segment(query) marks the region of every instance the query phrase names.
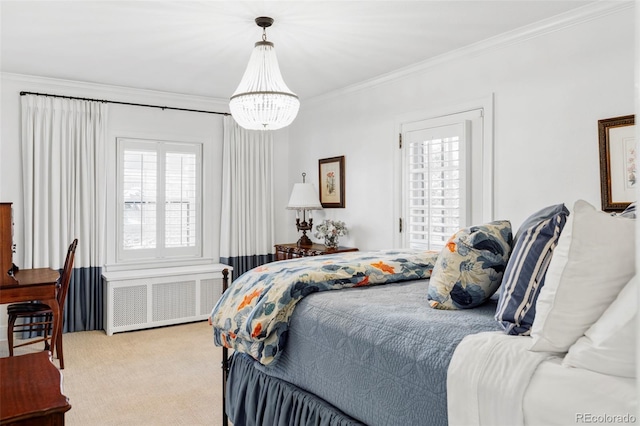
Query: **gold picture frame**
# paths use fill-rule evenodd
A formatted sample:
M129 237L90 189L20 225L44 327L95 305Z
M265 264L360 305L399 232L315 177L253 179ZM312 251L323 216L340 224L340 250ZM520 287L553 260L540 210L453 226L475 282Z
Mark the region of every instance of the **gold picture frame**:
M635 136L635 122L634 115L623 116L599 120L598 123L601 189L602 211L623 211L630 203L635 201L637 180L637 158Z
M343 156L319 159L319 183L320 201L323 208L345 208L345 157Z

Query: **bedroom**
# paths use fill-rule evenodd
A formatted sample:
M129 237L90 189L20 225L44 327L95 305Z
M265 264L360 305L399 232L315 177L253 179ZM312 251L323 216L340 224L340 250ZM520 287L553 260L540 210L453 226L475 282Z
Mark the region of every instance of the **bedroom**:
M344 155L346 160L346 208L314 212L316 220L327 218L345 221L350 231L340 244L368 251L399 246L397 192L397 123L442 114L471 102L490 99L493 110L493 160L491 176L493 198L485 217L509 219L516 227L531 213L547 205L563 202L570 207L578 198L600 206L600 189L597 120L633 114L635 109L634 82L636 12L632 2L584 2L584 8L523 28L433 59L421 58L402 67L379 68L377 73L344 78L330 71L317 75L318 83L335 81L334 89L303 96L300 113L290 128L274 133L274 243L297 241L294 213L284 209L294 183L300 182L303 171L317 185L318 159ZM21 216L22 187L13 184L20 173L20 91L27 91L220 111L228 109L227 97L232 93L246 64L250 49L260 34L252 19L265 10L257 6L244 9L235 32L242 41L234 51L233 77L224 95L206 96L148 91L149 86L127 87L125 76L135 73L135 58L135 54L119 59L110 49L103 53L112 61L99 62L92 72L113 77L106 84L93 76L70 78L74 73L61 65L38 72L20 66L19 40L33 31L34 22L17 28L24 16L18 3L3 2L2 123L0 153L0 200L14 202L16 218ZM109 112L111 137L123 132L130 136L171 137L209 142L222 138L221 120L212 116L111 105ZM298 65L285 48L299 30L308 40L329 38L332 43L315 53L312 45L292 46L310 51L315 60L328 55L351 33L344 31L334 38L328 37L334 15L320 15L328 20L313 23L309 13L304 21L288 24L284 9L267 35L274 41L285 79L294 91L315 85L305 78L312 64ZM204 202L212 224L220 222L221 188L213 187ZM212 166L204 170L212 182L220 178L219 163L222 148L219 141L208 148ZM218 260L220 230L213 226L206 230L209 243L202 247L207 257ZM216 62L209 57L210 66L192 70L190 76L205 87L216 87L211 74ZM28 46L36 51L77 60L72 53L49 43ZM192 49L208 57L229 52L202 39ZM22 241L24 230L19 220L15 220L15 242ZM6 336L6 313L0 310L0 336ZM46 16L33 14L31 19L39 19L37 27L48 29ZM18 243L15 264L26 265ZM166 76L179 88L181 74ZM365 29L384 35L384 25ZM160 49L152 51L162 61L169 61ZM123 23L131 32L135 36L135 23ZM381 55L394 55L387 44ZM156 74L145 67L149 80ZM360 36L365 40L374 35L366 32ZM173 17L176 10L163 11ZM356 58L366 60L365 52ZM206 26L206 19L195 20Z

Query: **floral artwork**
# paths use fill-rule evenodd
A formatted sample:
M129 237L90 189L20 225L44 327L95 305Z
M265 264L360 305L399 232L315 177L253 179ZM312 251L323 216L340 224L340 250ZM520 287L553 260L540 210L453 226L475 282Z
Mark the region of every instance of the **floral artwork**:
M335 172L331 171L326 174L326 189L328 194L332 194L335 193L336 189L335 180Z
M600 163L600 174L602 201L602 211L623 211L629 204L637 199L636 190L637 175L638 171L637 164L637 140L635 132L635 115L630 115L598 120L598 128Z
M345 160L344 156L328 158L319 160L319 176L320 202L324 208L345 208L345 177L344 172L345 168L344 164Z
M635 143L635 139L630 139L625 141L625 155L626 175L626 180L627 188L634 188L636 184L637 178L636 152Z

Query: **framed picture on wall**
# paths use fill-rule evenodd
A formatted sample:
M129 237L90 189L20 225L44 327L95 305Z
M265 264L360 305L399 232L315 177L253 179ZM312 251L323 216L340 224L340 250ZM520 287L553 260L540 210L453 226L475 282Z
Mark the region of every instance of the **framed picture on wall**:
M345 208L345 156L319 159L319 182L320 202L324 208Z
M630 115L598 120L601 189L602 211L622 211L632 202L636 200L636 189L638 174L634 115Z

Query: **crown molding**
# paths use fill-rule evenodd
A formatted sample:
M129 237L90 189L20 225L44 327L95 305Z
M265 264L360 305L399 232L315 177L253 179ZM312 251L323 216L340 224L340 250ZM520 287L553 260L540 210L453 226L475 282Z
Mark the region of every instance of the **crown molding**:
M336 90L309 98L304 100L305 107L310 106L341 96L399 80L408 77L461 58L469 58L508 46L521 43L531 39L561 30L628 9L633 9L635 0L598 0L593 3L519 28L478 42L403 68Z
M0 78L31 86L47 86L38 90L60 90L60 93L51 93L66 96L93 97L105 97L113 96L112 101L139 102L141 98L148 100L162 103L167 102L175 102L183 106L199 106L214 107L222 112L228 112L228 100L224 99L144 89L70 80L23 74L0 72ZM29 87L23 90L30 91Z

